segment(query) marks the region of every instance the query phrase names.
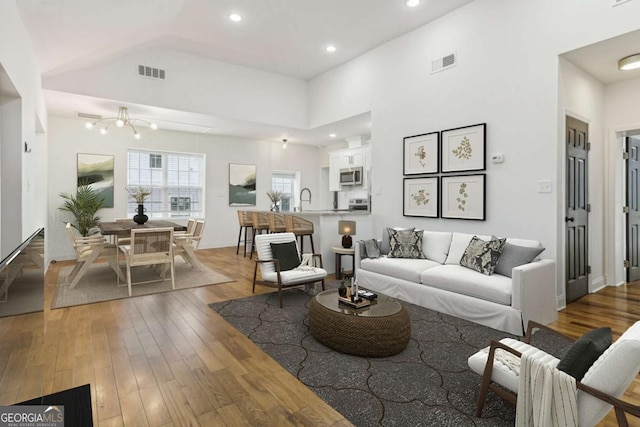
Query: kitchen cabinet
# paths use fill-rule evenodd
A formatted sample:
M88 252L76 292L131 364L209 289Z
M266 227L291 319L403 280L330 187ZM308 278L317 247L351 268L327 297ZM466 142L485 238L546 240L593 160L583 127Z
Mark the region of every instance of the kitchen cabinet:
M370 169L370 149L369 145L364 147L360 147L334 151L329 153L329 177L330 191L338 191L345 189L341 187L339 178L340 170L343 169L358 167L363 167L363 184L361 187L365 189L368 188L368 172Z

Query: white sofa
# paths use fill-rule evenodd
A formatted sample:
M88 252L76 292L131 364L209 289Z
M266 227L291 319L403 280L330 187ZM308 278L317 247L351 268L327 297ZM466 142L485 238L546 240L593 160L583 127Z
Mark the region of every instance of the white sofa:
M557 319L557 310L555 280L555 261L548 259L538 259L512 269L512 278L496 273L489 276L460 265L460 260L474 235L459 233L423 231L422 251L426 259L389 258L384 253L378 258L362 258L360 244L355 245L355 269L358 285L405 301L519 336L523 336L527 322L532 319L545 325ZM507 238L507 244L529 247L542 247L538 241ZM484 240L491 240L491 236L477 236Z

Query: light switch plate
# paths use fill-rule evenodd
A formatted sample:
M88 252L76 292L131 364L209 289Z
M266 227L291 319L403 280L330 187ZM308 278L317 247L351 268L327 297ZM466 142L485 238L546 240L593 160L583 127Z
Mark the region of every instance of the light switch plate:
M537 184L537 189L538 193L551 193L552 191L552 185L551 180L539 180Z

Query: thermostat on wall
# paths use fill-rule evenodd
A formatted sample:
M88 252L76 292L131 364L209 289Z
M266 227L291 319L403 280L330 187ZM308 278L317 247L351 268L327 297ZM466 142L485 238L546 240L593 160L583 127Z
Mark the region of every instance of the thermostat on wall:
M500 163L504 162L504 154L502 153L496 153L492 155L491 158L492 163Z

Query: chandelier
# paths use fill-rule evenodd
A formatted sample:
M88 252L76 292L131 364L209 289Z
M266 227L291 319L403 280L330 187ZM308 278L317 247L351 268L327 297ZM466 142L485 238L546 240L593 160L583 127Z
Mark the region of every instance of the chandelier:
M141 135L136 128L137 123L144 123L154 130L159 129L156 124L143 119L136 118L132 118L129 116L127 107L119 107L117 117L112 117L102 118L94 122L87 122L84 126L88 129L93 129L98 123L105 122L103 127L99 128L99 133L103 135L107 135L109 127L113 124L121 128L126 126L130 127L134 134L134 138L141 139Z

